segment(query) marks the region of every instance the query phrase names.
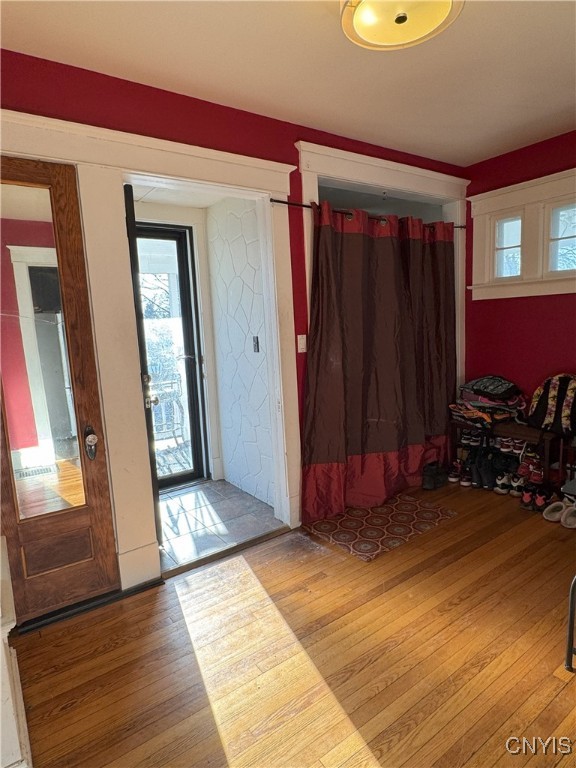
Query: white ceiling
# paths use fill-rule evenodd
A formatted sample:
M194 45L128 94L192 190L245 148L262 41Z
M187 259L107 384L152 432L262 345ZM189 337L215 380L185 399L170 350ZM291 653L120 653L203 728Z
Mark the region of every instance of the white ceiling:
M468 0L455 23L437 37L413 48L386 52L365 50L348 42L339 25L339 0L191 0L180 2L154 0L121 2L2 0L2 47L62 62L384 146L464 166L576 128L576 0Z

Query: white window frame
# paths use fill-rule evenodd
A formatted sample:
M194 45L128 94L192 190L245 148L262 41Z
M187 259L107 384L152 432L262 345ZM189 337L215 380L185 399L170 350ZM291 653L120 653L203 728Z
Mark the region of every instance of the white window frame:
M499 276L496 274L497 262L497 252L500 250L507 250L504 247L498 248L496 244L496 239L497 225L499 221L513 219L520 219L521 229L520 249L522 259L524 235L524 227L525 225L523 212L521 209L515 211L511 210L491 217L490 236L493 247L493 257L491 261L491 267L490 274L492 280L512 280L517 279L517 276Z
M567 198L565 197L551 201L547 203L544 210L545 219L544 224L545 228L544 235L544 274L546 278L550 278L557 279L558 275L566 275L568 276L576 274L576 270L550 270L550 254L551 234L552 212L554 208L563 206L567 203L575 203L575 195Z
M576 292L576 270L549 271L549 247L552 209L556 206L572 202L576 199L576 168L567 171L471 197L473 225L473 283L468 287L474 300L572 293ZM496 250L495 229L497 220L509 217L520 217L522 221L521 250L521 272L520 276L496 277Z

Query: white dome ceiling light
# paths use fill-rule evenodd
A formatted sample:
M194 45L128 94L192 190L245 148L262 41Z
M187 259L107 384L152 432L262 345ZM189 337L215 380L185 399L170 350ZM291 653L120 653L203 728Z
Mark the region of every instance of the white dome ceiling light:
M433 37L449 26L461 12L465 0L341 0L341 19L344 32L351 41L362 47L379 50L391 50L409 47L423 42Z

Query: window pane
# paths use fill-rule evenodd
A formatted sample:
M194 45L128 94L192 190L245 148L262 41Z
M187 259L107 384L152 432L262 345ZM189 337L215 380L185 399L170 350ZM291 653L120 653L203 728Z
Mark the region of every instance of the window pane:
M501 219L496 222L496 248L508 248L514 246L519 246L521 243L521 221L520 217Z
M138 237L137 242L141 298L148 374L152 377L148 393L152 399L152 416L157 477L162 478L194 470L189 411L189 397L184 344L184 330L180 297L180 278L176 240L147 237Z
M576 237L572 237L561 240L557 240L550 243L550 270L555 271L572 270L576 269Z
M567 204L552 209L551 220L551 238L555 238L576 237L576 204Z
M496 277L504 277L519 276L521 273L521 249L517 247L515 248L510 248L500 249L496 251Z

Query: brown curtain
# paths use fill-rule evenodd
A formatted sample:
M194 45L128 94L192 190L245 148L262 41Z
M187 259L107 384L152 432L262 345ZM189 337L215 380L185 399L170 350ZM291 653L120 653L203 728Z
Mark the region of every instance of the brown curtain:
M449 404L455 395L455 321L453 224L441 222L427 226L419 219L390 216L375 220L362 211L338 213L325 203L314 207L315 233L311 312L303 438L303 519L305 523L339 514L348 506L375 507L403 488L420 481L423 463L446 458Z

